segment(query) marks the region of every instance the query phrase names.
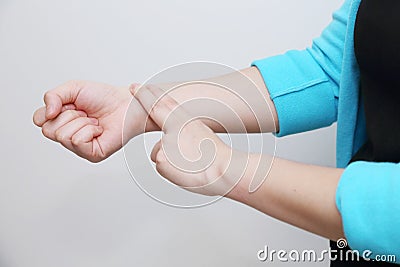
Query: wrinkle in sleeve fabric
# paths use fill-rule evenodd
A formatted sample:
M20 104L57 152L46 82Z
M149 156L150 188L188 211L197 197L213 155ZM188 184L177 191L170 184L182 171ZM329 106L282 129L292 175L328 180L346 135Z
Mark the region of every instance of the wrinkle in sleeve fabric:
M332 22L325 28L320 37L314 39L311 47L301 51L295 50L288 51L284 54L254 61L252 65L257 67L261 74L277 111L279 126L279 133L276 133L277 136L283 136L311 130L323 127L328 126L337 120L337 106L342 65L343 53L347 27L347 23L351 1L346 1L339 10L334 13Z

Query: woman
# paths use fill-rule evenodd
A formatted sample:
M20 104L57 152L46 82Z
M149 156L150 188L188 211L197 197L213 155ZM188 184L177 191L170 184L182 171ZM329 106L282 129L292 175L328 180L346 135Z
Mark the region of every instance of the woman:
M147 131L164 130L164 137L154 148L151 155L159 173L174 183L194 192L210 195L223 195L246 204L276 218L334 241L345 236L352 250L373 252L367 257L378 260L379 255L396 255L396 263L400 263L400 200L397 194L400 189L400 143L398 139L400 132L400 109L397 104L400 86L396 73L400 68L400 37L398 12L400 2L393 0L346 0L342 7L334 13L333 20L311 47L302 51L290 51L282 55L255 61L251 68L212 79L212 83L227 84L247 100L262 92L263 101L255 101L249 110L232 94L219 92L210 84L187 84L184 94L163 95L168 86L131 86L130 90L135 97L126 120L128 139ZM125 112L132 98L128 87L120 88L92 82L72 81L45 93L45 105L34 113L34 123L41 127L45 136L60 143L78 155L93 162L101 161L122 147L121 136ZM272 157L266 155L246 154L231 150L213 132L275 132L278 137L331 125L336 120L338 124L337 141L337 168L311 166L275 158L269 173ZM215 99L234 107L245 128L231 123L230 113L222 109L208 110L208 117L218 118L220 125L210 120L190 120L202 111L180 108L180 103L199 97ZM170 160L177 145L185 156L193 160L202 156L196 145L204 140L211 140L213 144L201 152L212 151L215 157L209 167L200 172L188 172L176 167ZM340 259L332 262L332 266L385 265L391 264L374 261L352 262ZM240 86L244 74L256 84L258 90L243 90L247 85ZM270 108L271 112L258 123L251 112L261 115ZM263 181L268 173L268 178L255 190L250 190L253 181ZM143 124L149 115L149 123ZM228 125L224 130L221 125Z

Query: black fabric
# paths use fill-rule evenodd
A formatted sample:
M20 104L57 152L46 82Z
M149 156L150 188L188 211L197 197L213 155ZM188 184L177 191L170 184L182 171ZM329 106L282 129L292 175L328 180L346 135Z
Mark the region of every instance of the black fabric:
M367 141L354 156L350 162L358 161L389 162L400 162L400 156L400 78L400 0L362 0L357 15L354 36L355 55L360 69L360 91L366 119ZM399 266L397 265L383 262L365 261L358 262L352 261L347 262L338 260L330 262L332 267L359 266ZM336 246L336 242L331 242L331 249L340 250ZM338 255L340 251L331 255ZM342 253L345 255L346 249Z
M360 5L357 17L354 36L355 53L360 69L360 84L361 94L365 112L368 141L358 152L351 161L364 160L378 162L400 162L400 102L400 22L400 0L363 0Z

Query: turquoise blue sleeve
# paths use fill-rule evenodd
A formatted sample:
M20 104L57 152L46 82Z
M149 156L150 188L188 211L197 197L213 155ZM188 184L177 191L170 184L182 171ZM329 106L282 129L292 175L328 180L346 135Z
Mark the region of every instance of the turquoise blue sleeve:
M347 0L338 11L334 12L332 22L325 28L320 37L316 38L313 42L312 46L302 51L294 50L289 51L282 55L275 56L255 61L251 64L258 68L268 89L271 98L274 103L277 112L279 124L279 132L276 136L283 136L315 129L327 126L336 121L337 117L337 106L339 86L342 66L343 53L350 7L351 1Z
M337 109L344 51L346 39L349 35L347 26L351 15L352 0L346 0L341 8L333 14L333 19L321 35L313 41L312 46L304 50L291 50L284 54L255 61L251 64L258 68L264 80L277 111L280 131L275 135L282 136L302 132L328 126L337 120ZM344 232L350 247L361 252L368 250L372 252L371 259L379 255L395 255L396 263L400 264L400 164L384 163L355 162L349 165L345 170L340 180L336 194L336 204L342 216Z
M351 248L360 252L367 250L373 251L371 258L377 255L396 255L396 263L400 263L400 164L387 163L356 162L349 165L345 170L339 182L336 194L336 204L341 214L344 228L345 236Z

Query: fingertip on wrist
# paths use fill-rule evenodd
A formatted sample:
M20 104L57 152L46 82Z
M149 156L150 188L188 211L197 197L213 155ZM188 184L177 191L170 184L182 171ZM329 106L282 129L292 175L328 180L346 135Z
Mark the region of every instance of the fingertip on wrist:
M129 90L133 96L134 94L135 96L135 94L137 90L140 86L140 84L138 83L133 83L129 86Z

